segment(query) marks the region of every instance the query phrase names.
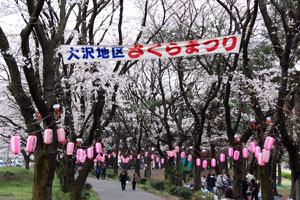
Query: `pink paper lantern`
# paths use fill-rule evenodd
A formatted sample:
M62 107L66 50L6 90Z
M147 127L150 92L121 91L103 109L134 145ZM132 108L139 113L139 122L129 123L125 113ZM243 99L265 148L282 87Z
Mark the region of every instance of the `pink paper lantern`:
M87 156L85 155L84 154L81 160L82 163L85 163L86 159Z
M77 161L81 161L83 159L84 153L83 149L78 149L77 151L77 155L76 159Z
M245 146L242 151L243 155L243 159L244 157L245 159L248 158L248 150Z
M270 150L264 149L263 148L262 154L262 158L264 163L268 163L270 158Z
M253 153L255 153L256 143L254 142L250 142L250 151Z
M204 160L203 163L203 165L202 165L205 170L207 167L207 160Z
M116 158L116 153L115 154L114 152L113 157Z
M145 156L147 159L148 155L148 152L145 152Z
M164 164L164 158L161 159L161 164Z
M99 161L101 160L101 155L99 153L96 157L96 160Z
M91 147L87 149L87 155L88 159L93 159L93 154L94 150L93 152L93 147Z
M179 146L176 146L175 148L175 152L178 153L179 153Z
M156 162L159 163L159 157L156 157Z
M234 158L233 156L234 160L238 160L239 158L239 154L241 153L237 150L235 151L234 152Z
M59 143L63 143L65 140L65 132L63 128L59 128L58 130L57 128L57 135L58 141Z
M67 145L66 154L68 155L72 155L74 150L74 143L72 142L68 142Z
M154 155L152 153L151 158L152 161L154 159Z
M211 166L214 167L216 166L216 159L214 158L212 159L211 160Z
M133 156L131 155L130 154L129 159L132 160Z
M258 158L258 163L260 166L264 166L263 157L262 153L258 153L258 157L257 160Z
M274 142L275 141L273 137L269 136L268 136L265 141L264 148L267 150L271 150L273 146Z
M185 152L181 152L181 159L185 158Z
M108 159L112 158L111 157L110 153L109 155L108 153Z
M26 149L28 153L33 153L35 150L37 142L37 137L33 135L30 135L27 140L27 142Z
M96 153L98 153L98 154L102 152L102 147L100 142L97 142L95 145Z
M228 148L228 155L229 157L233 157L233 153L234 151L232 147Z
M188 159L189 162L192 161L192 155L190 155L189 154Z
M170 158L173 157L173 151L169 151L169 155L168 155Z
M196 166L200 166L201 165L201 161L200 158L197 158L196 161Z
M223 163L225 160L225 155L226 154L222 153L220 155L220 161Z
M105 157L101 157L100 160L103 164L105 161Z
M137 156L138 161L139 160L141 156L140 155L139 153Z
M255 156L258 160L258 153L261 153L261 147L260 146L256 146L255 149Z
M21 149L20 138L18 135L13 135L10 140L10 144L11 152L14 154L19 154Z
M52 142L53 137L53 133L52 129L48 128L44 131L43 139L45 144L51 144Z

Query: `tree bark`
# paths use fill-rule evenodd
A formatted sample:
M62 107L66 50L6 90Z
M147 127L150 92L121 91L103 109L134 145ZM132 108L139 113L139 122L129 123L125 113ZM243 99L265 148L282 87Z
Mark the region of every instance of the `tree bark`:
M35 163L34 167L35 169L34 174L33 195L32 200L41 200L39 199L48 200L52 200L52 184L54 177L54 173L57 165L56 156L50 153L46 150L47 146L46 148L39 151L35 150Z
M262 200L272 200L274 199L272 191L272 188L270 180L269 168L268 165L264 165L266 166L258 166L258 172L260 183L261 188L262 192Z
M246 173L242 170L244 169L243 162L240 157L240 160L232 161L233 171L234 175L233 173L233 192L236 199L240 199L242 196L242 183L243 175Z
M70 192L71 188L73 187L75 171L75 159L71 158L73 157L71 156L64 155L60 161L57 170L58 176L60 180L60 187L61 191L65 193Z
M79 171L79 174L77 178L74 182L73 187L71 191L71 193L70 200L81 200L82 198L82 193L83 187L89 173L93 166L94 165L93 160L87 159L87 160L84 164L81 171Z

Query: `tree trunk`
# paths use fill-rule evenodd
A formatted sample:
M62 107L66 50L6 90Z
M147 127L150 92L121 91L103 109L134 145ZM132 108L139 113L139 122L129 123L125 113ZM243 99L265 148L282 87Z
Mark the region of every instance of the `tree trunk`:
M114 168L113 173L114 175L118 175L118 152L116 152L116 157L113 157L113 170Z
M200 166L196 166L196 159L193 160L194 168L194 191L198 191L201 190L201 168Z
M174 158L170 158L166 160L165 167L165 179L167 179L171 184L175 184L175 174L170 174L169 172L174 169L175 165L174 162Z
M70 190L73 186L74 181L75 169L75 159L74 159L70 156L64 155L62 159L60 159L60 160L57 171L58 172L58 176L60 180L60 187L61 191L65 193L70 192Z
M141 177L140 170L140 159L135 158L135 171L138 176Z
M261 189L262 195L262 200L272 200L274 199L272 189L271 180L270 182L269 166L267 164L264 166L258 166L258 174L260 182Z
M30 153L28 156L25 150L23 149L22 148L21 152L23 156L25 163L25 169L29 170L30 155Z
M51 154L45 149L39 151L36 150L35 155L34 180L33 191L33 195L32 200L52 200L52 184L57 163L55 155Z
M281 185L282 178L281 167L281 162L279 162L278 165L278 180L277 184L280 185Z
M91 160L87 159L87 160L84 164L84 165L79 173L78 177L77 178L74 182L70 198L70 200L81 200L82 198L82 193L83 187L87 177L88 177L88 174L92 168L94 163L93 164L93 160Z
M242 195L242 182L243 176L245 173L243 169L244 169L243 162L241 158L239 160L233 161L231 162L233 167L233 173L234 171L233 177L234 181L233 182L233 189L234 197L237 199L241 199Z
M300 174L299 172L295 172L295 170L290 171L293 173L291 173L292 179L292 189L290 195L290 196L293 200L300 199Z
M151 164L151 160L148 156L148 158L146 158L146 162L147 166L145 170L146 170L146 178L151 178L151 172L152 168Z

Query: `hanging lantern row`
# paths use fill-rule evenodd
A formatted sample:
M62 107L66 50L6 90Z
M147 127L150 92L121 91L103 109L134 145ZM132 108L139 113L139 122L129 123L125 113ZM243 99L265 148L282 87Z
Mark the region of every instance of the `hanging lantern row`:
M270 151L273 147L274 141L274 137L268 136L265 141L264 145L264 149L262 151L260 146L256 146L256 142L250 142L250 150L255 156L257 160L259 165L262 166L269 162L270 156ZM93 159L94 153L94 146L90 146L86 151L82 149L77 149L76 156L76 162L80 162L84 163L86 160L86 156L89 159ZM13 135L10 140L11 146L11 152L14 154L19 154L21 148L20 137L17 135ZM34 152L37 142L37 136L30 135L27 140L26 150L30 153ZM102 157L100 154L102 151L102 147L100 142L95 143L95 150L98 155L95 160L103 162L105 161L105 152ZM53 131L50 129L46 129L44 132L43 139L45 144L51 144L53 136ZM238 160L240 156L240 152L238 150L234 150L231 146L228 149L228 156L233 158L234 160ZM57 131L58 141L61 142L65 142L65 131L60 127ZM67 142L66 155L73 155L74 150L74 146L75 146L73 142ZM167 151L168 158L176 157L177 153L179 153L179 147L176 145L175 150L171 151ZM151 160L155 160L158 164L160 161L163 165L165 159L157 157L155 158L155 154L151 154ZM242 150L242 157L246 159L249 155L248 150L245 146ZM134 158L131 154L129 157L125 158L121 156L122 163L127 163ZM225 162L226 156L223 152L220 155L220 162ZM216 159L212 157L211 162L211 166L214 167L216 166ZM200 158L196 158L196 166L201 166L201 162ZM207 160L204 160L202 165L206 170L208 163L207 165ZM182 159L186 156L185 152L181 152L180 156ZM188 161L190 162L192 159L192 155L188 155ZM141 159L141 154L137 154L137 159ZM145 152L145 159L148 155L148 152ZM116 155L114 152L113 156L115 159ZM109 160L112 155L108 155ZM121 153L119 151L119 156Z

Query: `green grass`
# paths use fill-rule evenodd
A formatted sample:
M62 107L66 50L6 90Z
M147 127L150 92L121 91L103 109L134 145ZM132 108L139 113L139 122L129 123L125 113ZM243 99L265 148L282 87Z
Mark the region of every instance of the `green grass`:
M156 181L158 180L152 179L148 179L146 183L144 184L139 184L138 182L137 187L139 188L154 194L162 197L172 197L174 196L169 193L169 186L170 188L169 184L165 184L165 189L163 190L157 190L150 185L151 182Z
M0 167L0 199L7 200L30 200L32 196L33 178L33 169L29 170L23 169L25 168L15 167ZM60 187L59 180L58 178L55 178L53 182L52 192L53 198L54 200L58 200L69 199L69 193L65 194L60 191ZM89 200L99 200L96 195L96 192L92 190L89 190L90 196Z
M32 190L33 170L25 170L24 168L16 167L1 167L0 170L0 199L20 199L27 200L31 199L32 194Z

